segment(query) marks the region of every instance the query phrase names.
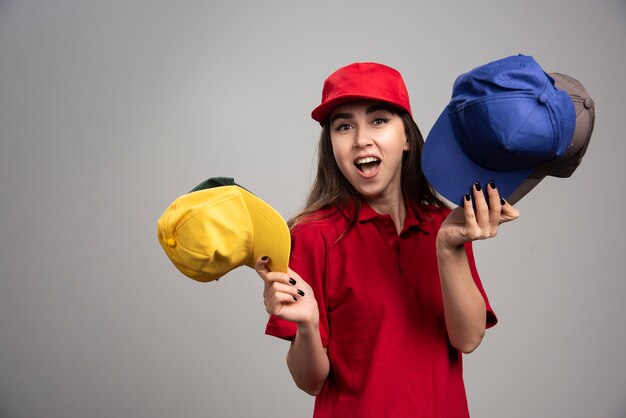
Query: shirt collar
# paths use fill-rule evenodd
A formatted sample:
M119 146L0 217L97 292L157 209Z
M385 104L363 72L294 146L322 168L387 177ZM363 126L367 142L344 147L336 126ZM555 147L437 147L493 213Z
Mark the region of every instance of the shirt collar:
M424 232L428 233L432 232L432 228L429 223L423 223L418 220L409 205L405 200L406 214L404 225L402 232L410 229L416 227ZM382 215L378 213L368 204L365 201L361 201L361 207L357 218L357 222L365 222L376 218L388 216L390 215ZM351 202L344 211L344 213L350 220L356 207L355 202Z
M373 219L381 215L374 210L371 206L364 201L361 201L361 206L360 211L358 215L357 222L361 222ZM353 202L350 213L355 209L355 205Z

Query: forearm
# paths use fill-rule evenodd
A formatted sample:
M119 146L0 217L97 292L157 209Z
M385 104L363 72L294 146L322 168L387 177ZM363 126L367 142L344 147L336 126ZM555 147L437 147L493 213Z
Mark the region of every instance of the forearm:
M471 353L480 343L485 333L486 317L486 309L485 302L472 277L464 246L450 248L438 243L437 248L437 253L446 325L449 338L452 345L459 350L465 353Z
M325 382L330 370L329 360L325 349L322 344L320 336L318 324L299 324L297 332L287 355L287 364L291 374L297 386L304 391L314 396L320 392Z

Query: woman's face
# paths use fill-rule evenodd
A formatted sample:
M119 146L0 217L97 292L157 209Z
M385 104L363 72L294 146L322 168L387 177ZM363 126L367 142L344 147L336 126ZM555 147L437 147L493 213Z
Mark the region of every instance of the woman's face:
M370 101L358 101L341 105L334 109L330 116L330 136L335 159L342 173L356 190L360 194L369 202L401 196L401 168L403 152L409 149L403 122L400 116L392 110L390 106L380 102Z

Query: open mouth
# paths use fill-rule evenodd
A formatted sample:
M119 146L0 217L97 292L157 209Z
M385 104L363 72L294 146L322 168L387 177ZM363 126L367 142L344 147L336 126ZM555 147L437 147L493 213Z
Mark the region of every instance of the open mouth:
M367 175L368 174L372 173L377 169L381 162L381 160L375 157L365 157L356 160L354 164L358 170Z

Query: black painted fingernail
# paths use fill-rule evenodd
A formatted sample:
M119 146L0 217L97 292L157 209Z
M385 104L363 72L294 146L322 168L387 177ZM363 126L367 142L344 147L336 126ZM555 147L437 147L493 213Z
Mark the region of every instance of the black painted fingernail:
M500 201L501 205L505 205L506 203L505 199L501 198L500 197Z
M468 193L467 192L464 196L466 201L470 201L470 194Z
M490 180L489 183L488 183L491 188L494 189L496 188L496 185L494 181L492 180Z
M261 259L262 261L266 261L270 258L267 256L262 256Z
M292 279L294 278L289 278L289 282L291 285L295 285L296 284L296 280Z
M476 182L474 185L477 191L481 191L481 186L479 182Z
M299 289L297 291L298 295L303 296L305 295L304 292Z
M293 297L293 300L296 301L297 301L297 299L294 295Z

